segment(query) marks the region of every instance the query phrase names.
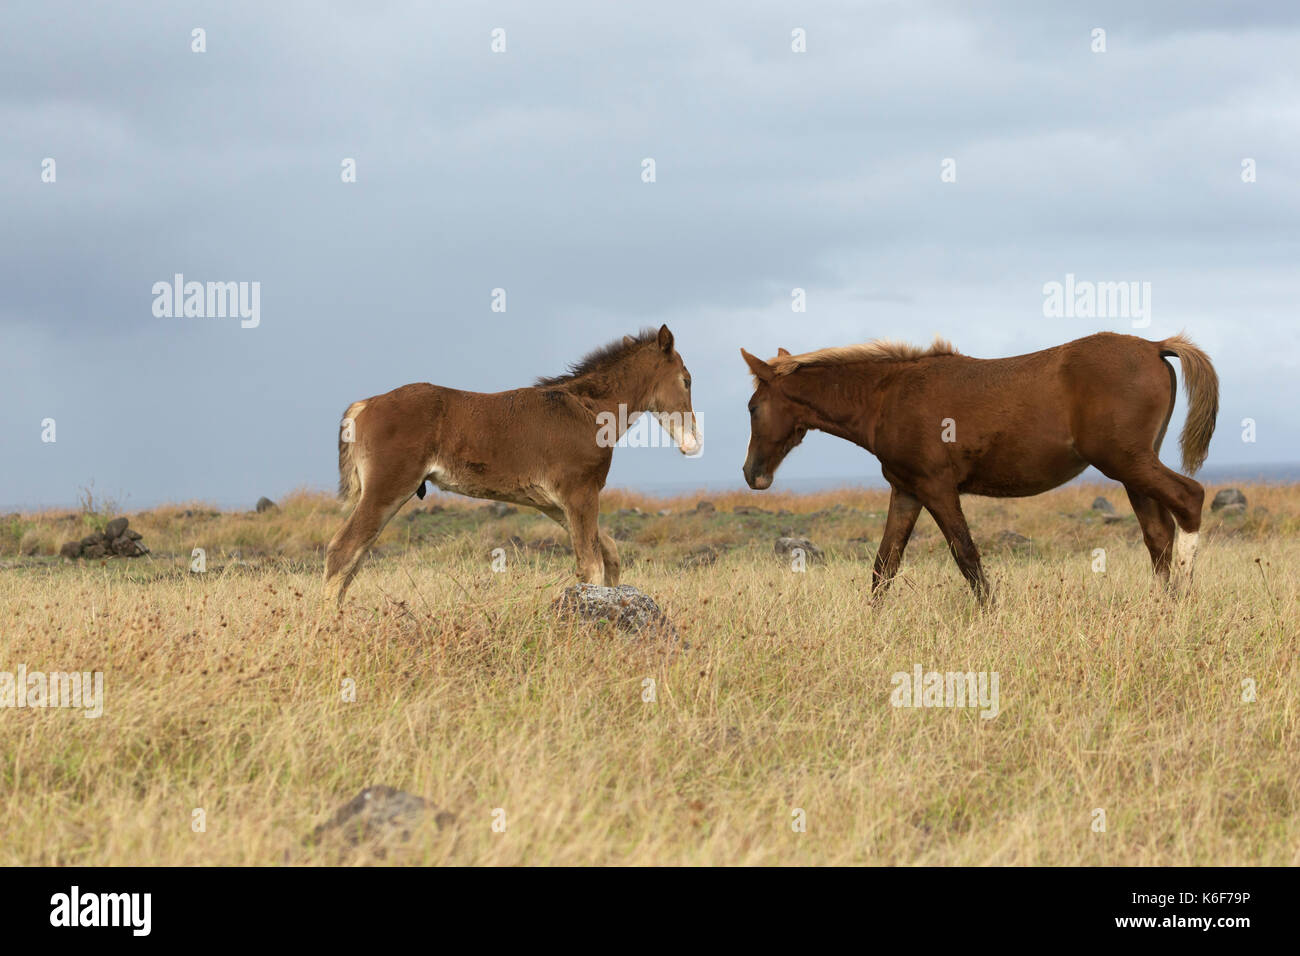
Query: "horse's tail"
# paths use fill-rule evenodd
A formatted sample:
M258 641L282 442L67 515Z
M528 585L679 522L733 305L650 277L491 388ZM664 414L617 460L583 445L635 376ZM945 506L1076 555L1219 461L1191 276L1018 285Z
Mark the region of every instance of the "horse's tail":
M361 494L361 478L352 454L356 443L356 430L357 418L366 405L366 401L358 401L349 406L340 422L339 445L339 486L338 491L340 498L352 505Z
M1214 431L1218 408L1218 377L1208 355L1180 333L1157 343L1161 356L1175 356L1180 360L1185 390L1190 404L1180 439L1184 472L1191 476L1203 465L1208 452L1208 447Z

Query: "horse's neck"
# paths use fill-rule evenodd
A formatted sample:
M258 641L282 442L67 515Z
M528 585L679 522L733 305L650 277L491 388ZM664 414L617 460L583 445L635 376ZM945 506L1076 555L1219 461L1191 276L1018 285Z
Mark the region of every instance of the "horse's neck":
M788 392L803 409L802 425L868 447L875 430L876 402L872 401L876 376L873 367L859 363L851 367L821 367L815 373L795 371L789 378Z

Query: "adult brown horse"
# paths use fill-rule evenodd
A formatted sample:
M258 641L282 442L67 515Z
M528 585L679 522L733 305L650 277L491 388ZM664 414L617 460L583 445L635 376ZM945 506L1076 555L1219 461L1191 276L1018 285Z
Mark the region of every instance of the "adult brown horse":
M429 480L443 490L534 507L561 524L570 534L580 580L597 584L617 585L621 568L614 539L598 528L598 497L606 479L615 444L642 411L653 413L685 454L696 454L701 446L698 421L692 409L690 377L667 326L618 341L589 354L562 376L539 379L534 386L491 394L462 391L425 383L408 385L349 405L341 424L339 444L340 495L357 506L328 546L325 567L325 596L333 594L339 606L368 549L399 508Z
M752 433L743 473L750 488L767 489L779 464L812 428L858 443L877 457L892 489L888 515L873 570L873 593L885 589L896 572L921 507L929 511L944 535L957 564L981 603L992 595L959 502L962 493L999 497L1029 496L1051 489L1080 474L1089 464L1125 486L1157 575L1168 583L1175 538L1178 567L1191 580L1205 488L1161 464L1158 452L1172 413L1176 390L1175 372L1164 356L1179 358L1190 406L1181 440L1184 469L1192 475L1205 460L1218 409L1218 378L1207 355L1181 334L1156 343L1129 335L1100 333L1035 353L990 361L966 357L941 339L928 349L882 341L793 355L783 349L767 363L741 350L757 384L749 403Z

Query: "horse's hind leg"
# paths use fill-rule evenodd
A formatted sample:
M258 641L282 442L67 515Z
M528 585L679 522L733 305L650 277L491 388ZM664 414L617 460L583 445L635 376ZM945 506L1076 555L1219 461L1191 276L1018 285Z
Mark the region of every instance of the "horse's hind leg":
M892 486L888 515L873 567L873 596L885 593L895 575L921 509L921 503L911 495Z
M922 492L920 500L931 514L945 536L953 557L980 604L987 605L992 599L991 587L983 571L978 550L972 538L961 507L958 493L954 489Z
M1169 511L1176 524L1173 552L1174 570L1190 579L1196 554L1205 490L1199 483L1168 468L1153 455L1148 459L1116 469L1097 466L1108 476L1120 481L1132 492L1153 499Z
M1126 487L1129 499L1142 530L1144 541L1151 557L1155 573L1159 579L1168 584L1170 576L1170 564L1176 529L1174 518L1171 512L1158 501Z

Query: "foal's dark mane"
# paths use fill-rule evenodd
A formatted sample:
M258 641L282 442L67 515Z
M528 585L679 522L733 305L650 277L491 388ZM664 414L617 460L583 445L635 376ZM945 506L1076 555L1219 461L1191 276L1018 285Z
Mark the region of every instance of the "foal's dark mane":
M607 369L616 364L632 352L644 345L658 340L658 330L646 327L630 339L624 337L593 350L577 362L570 365L568 372L558 376L537 378L534 384L538 387L552 387L567 384L578 378Z

